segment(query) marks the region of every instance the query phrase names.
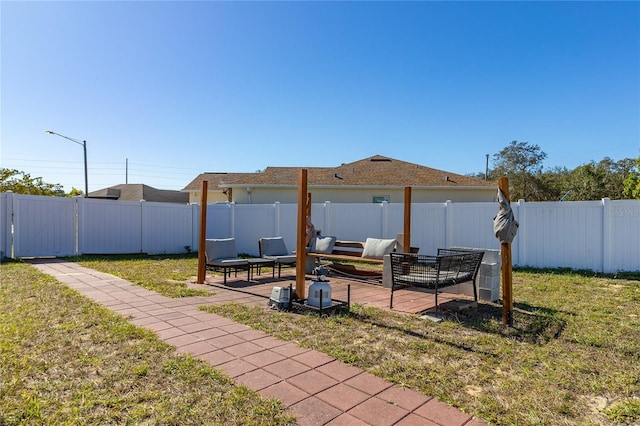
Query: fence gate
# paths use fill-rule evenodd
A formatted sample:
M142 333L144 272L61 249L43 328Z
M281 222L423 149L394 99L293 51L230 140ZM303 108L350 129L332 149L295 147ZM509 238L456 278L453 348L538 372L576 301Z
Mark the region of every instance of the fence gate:
M77 200L73 198L67 198L43 196L33 196L14 194L13 199L14 237L14 257L61 256L72 256L77 254L77 243L76 238L77 232Z

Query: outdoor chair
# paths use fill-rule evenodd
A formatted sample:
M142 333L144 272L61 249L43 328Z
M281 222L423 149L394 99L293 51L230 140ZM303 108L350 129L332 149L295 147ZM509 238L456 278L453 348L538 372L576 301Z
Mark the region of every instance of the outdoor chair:
M278 267L278 278L281 278L281 269L283 265L292 266L296 264L296 255L291 254L291 252L287 250L283 237L266 237L258 239L259 252L261 257L266 259L273 260Z
M226 284L227 276L233 272L237 275L238 270L247 270L250 275L250 264L249 260L240 258L237 255L235 238L226 238L222 239L206 239L205 256L206 261L205 266L205 270L218 271L222 271L224 278L224 284Z

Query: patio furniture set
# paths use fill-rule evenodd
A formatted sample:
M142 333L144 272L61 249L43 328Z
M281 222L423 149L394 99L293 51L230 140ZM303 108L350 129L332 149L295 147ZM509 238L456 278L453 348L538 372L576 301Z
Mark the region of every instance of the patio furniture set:
M281 238L277 238L261 239L259 244L261 248L261 257L253 258L242 258L238 257L235 238L207 239L205 248L206 270L217 272L222 272L224 285L227 281L227 277L234 273L237 277L237 273L241 271L247 271L247 280L252 282L254 273L260 274L262 268L272 267L272 277L275 278L275 266L278 265L278 278L280 278L282 265L291 265L295 264L296 256L287 254L284 242Z
M416 253L396 253L396 239L381 239L367 238L367 242L339 241L334 237L325 237L317 236L307 249L307 256L313 259L318 264L325 260L348 261L383 265L386 257L390 262L391 285L389 308L393 308L394 292L400 288L415 287L433 290L435 297L436 316L438 312L438 293L447 287L468 282L472 282L474 301L478 302L478 294L476 280L484 252L479 250L451 249L438 249L437 255L423 255ZM237 253L235 238L207 239L205 252L206 262L206 270L218 272L222 272L225 286L229 275L247 271L247 281L252 281L255 274L260 274L262 269L272 267L272 278L275 278L275 269L277 265L279 279L283 266L293 266L296 262L296 255L287 250L283 237L259 238L258 244L260 257L254 258L240 258Z

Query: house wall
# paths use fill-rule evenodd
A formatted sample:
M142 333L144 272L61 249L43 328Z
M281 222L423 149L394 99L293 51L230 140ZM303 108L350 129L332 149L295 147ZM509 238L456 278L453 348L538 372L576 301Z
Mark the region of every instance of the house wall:
M220 190L213 191L207 191L207 203L227 202L227 195ZM199 204L201 201L201 191L195 192L189 192L189 204Z
M374 197L382 197L389 196L389 203L404 203L404 188L391 189L385 188L319 188L309 187L308 191L311 195L313 201L318 202L328 201L334 203L372 203ZM431 189L412 188L412 202L422 203L444 202L448 200L455 202L491 202L495 200L497 190L493 187L483 188L483 187L471 189L441 188ZM287 204L297 204L297 188L272 188L256 187L248 188L233 188L233 202L240 204L270 204L276 202ZM226 198L225 194L209 192L208 203L225 202ZM190 203L200 203L199 194L192 193Z

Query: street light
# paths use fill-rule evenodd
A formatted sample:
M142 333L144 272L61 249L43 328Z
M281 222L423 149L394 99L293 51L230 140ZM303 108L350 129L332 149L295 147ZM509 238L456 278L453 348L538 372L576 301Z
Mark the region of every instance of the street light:
M84 166L85 188L85 198L88 194L88 183L87 160L87 155L86 140L81 141L65 136L49 130L45 131L48 134L56 135L69 140L73 142L83 146L84 154Z

